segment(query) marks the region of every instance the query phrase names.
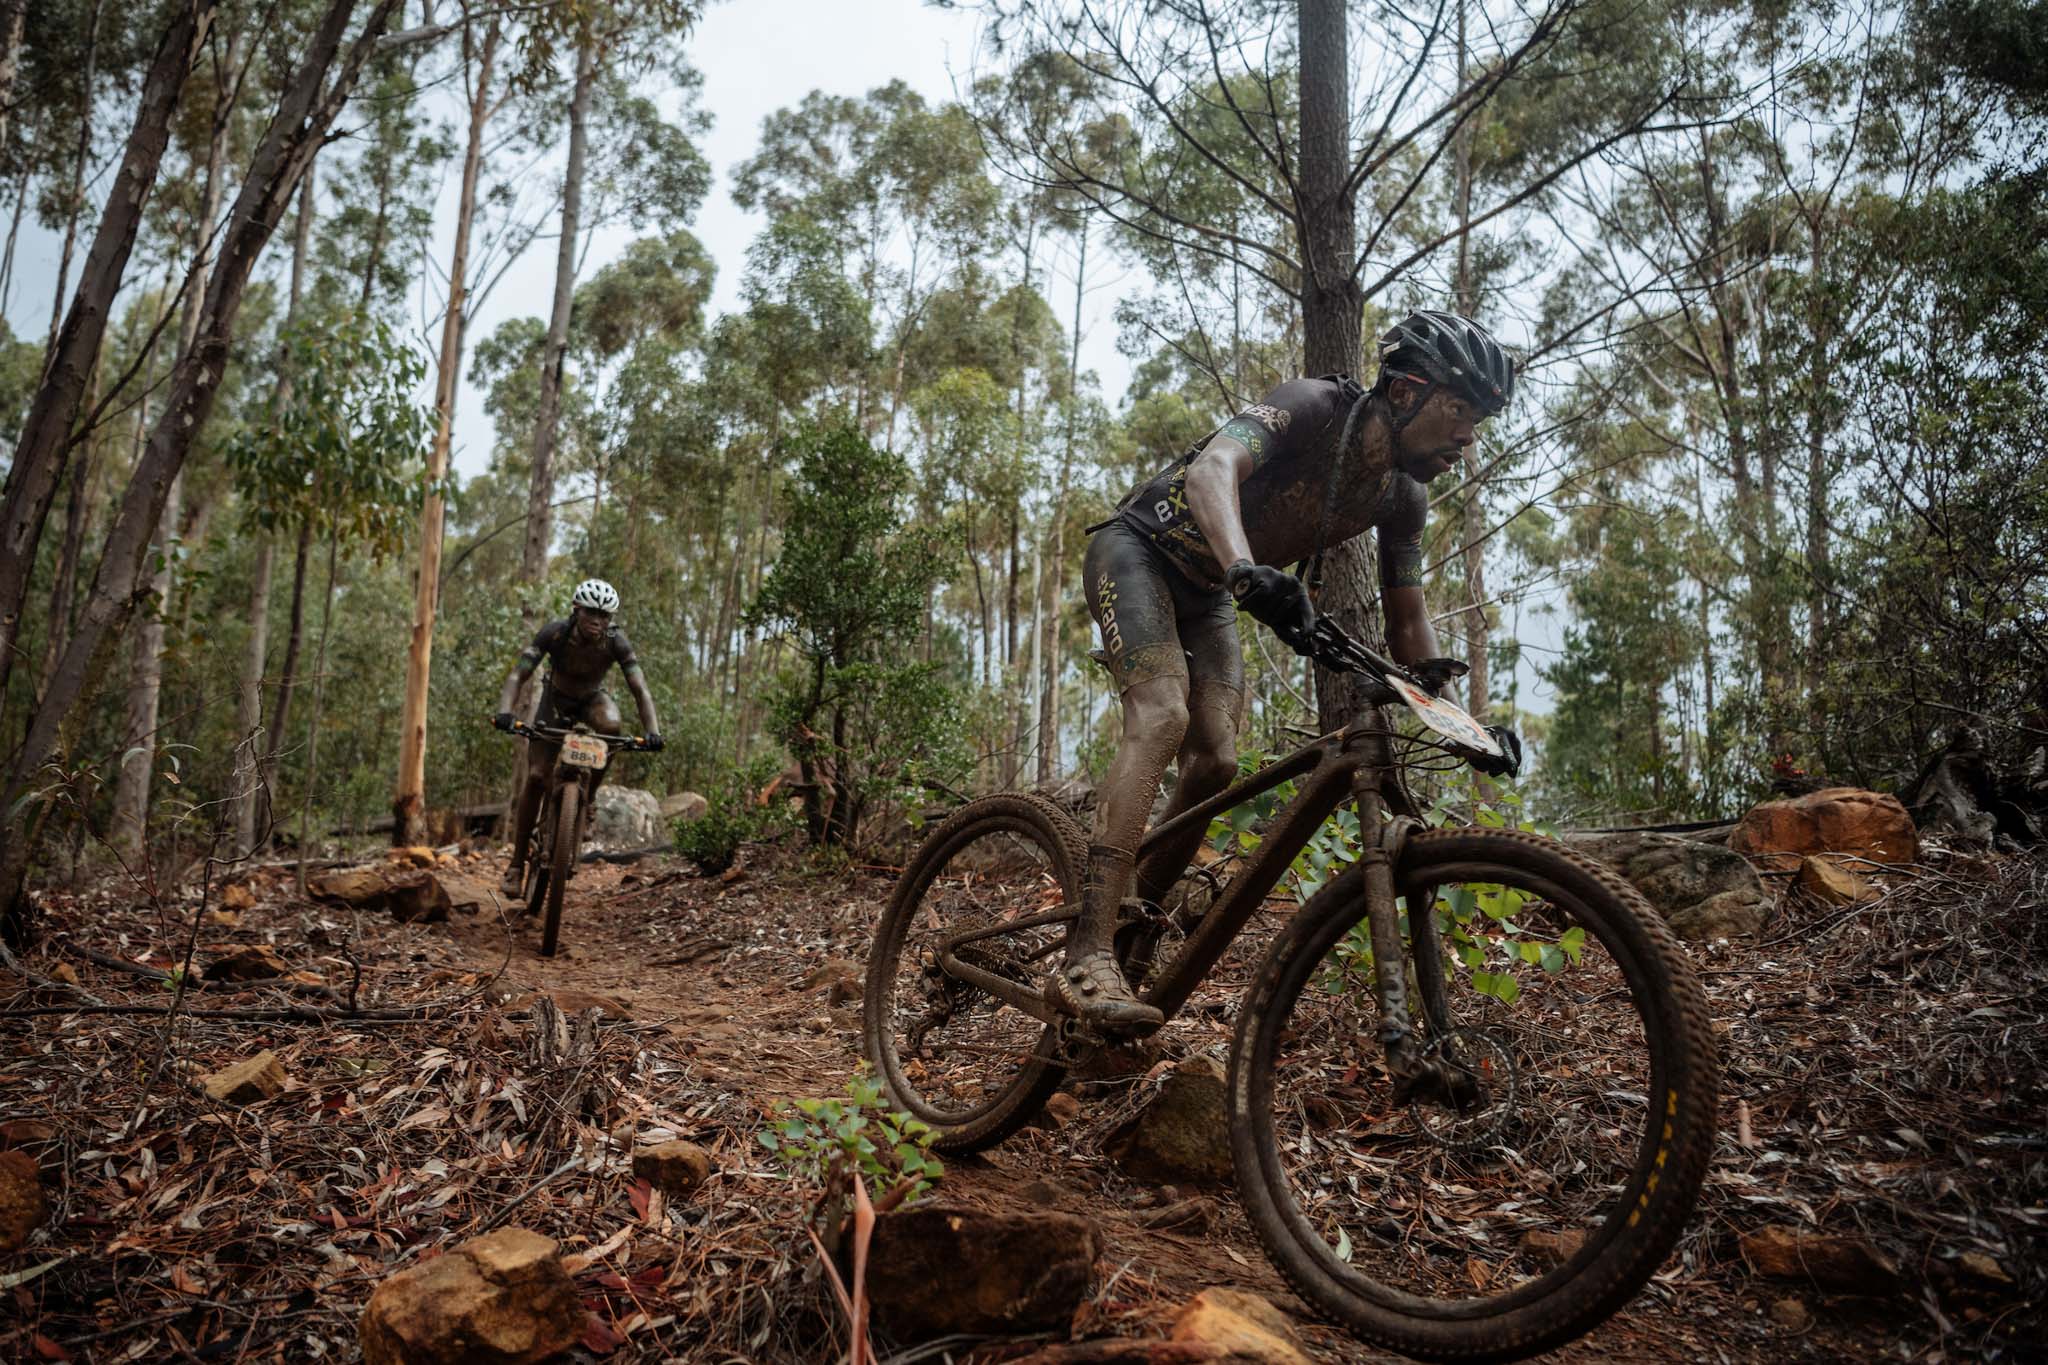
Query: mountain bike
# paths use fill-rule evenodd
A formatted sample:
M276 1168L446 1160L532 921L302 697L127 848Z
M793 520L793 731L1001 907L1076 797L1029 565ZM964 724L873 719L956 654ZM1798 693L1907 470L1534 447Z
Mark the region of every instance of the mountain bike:
M1365 675L1367 705L1354 722L1315 739L1151 831L1139 849L1271 795L1285 805L1234 843L1250 846L1205 911L1193 916L1132 899L1121 908L1116 948L1134 989L1173 1022L1312 843L1331 870L1343 865L1329 828L1356 813L1355 860L1309 895L1276 935L1237 1001L1227 1064L1234 1181L1264 1251L1303 1298L1365 1340L1424 1360L1511 1360L1552 1348L1589 1330L1630 1300L1673 1248L1694 1205L1713 1147L1718 1065L1701 986L1663 920L1614 872L1560 842L1514 828L1427 827L1406 776L1464 764L1494 742L1462 710L1325 618L1307 649L1327 667ZM1044 1000L1046 974L1060 966L1086 866L1086 837L1063 809L1033 794L1001 793L969 802L932 830L909 863L877 927L863 995L865 1047L894 1104L934 1126L939 1149L967 1152L999 1142L1032 1118L1068 1072L1113 1044ZM1405 729L1389 723L1388 705L1415 719Z
M565 891L585 833L598 780L614 751L638 752L648 748L643 738L604 734L580 722L570 727L538 726L516 721L507 733L556 747L556 758L526 852L524 897L529 914L542 918L541 955L551 957L557 952Z

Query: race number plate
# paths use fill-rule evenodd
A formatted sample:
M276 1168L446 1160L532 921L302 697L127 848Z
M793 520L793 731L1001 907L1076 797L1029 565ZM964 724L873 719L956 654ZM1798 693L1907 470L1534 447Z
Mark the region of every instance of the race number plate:
M562 760L565 765L592 769L602 769L606 766L609 750L603 740L597 736L571 733L563 738Z
M1426 727L1461 747L1489 756L1500 756L1502 751L1491 735L1460 707L1445 699L1435 697L1403 679L1390 676L1387 680Z

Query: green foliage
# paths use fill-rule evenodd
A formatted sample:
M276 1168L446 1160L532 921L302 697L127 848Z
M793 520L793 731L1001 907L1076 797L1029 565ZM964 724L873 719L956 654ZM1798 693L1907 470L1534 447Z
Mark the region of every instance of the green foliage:
M782 1105L770 1127L757 1134L758 1141L796 1177L829 1189L847 1187L853 1179L864 1180L877 1200L904 1182L911 1186L906 1199L916 1200L944 1175L942 1163L928 1151L935 1131L909 1114L886 1109L878 1082L863 1073L849 1080L845 1099L802 1099Z
M775 732L817 781L808 806L813 843L851 844L867 802L899 791L953 758L957 705L938 665L901 661L902 643L914 631L945 560L929 533L903 527L902 502L910 474L900 457L874 448L850 426L808 430L797 438L798 471L790 491L782 552L745 616L748 622L768 629L793 649L800 662L781 679L771 697Z
M719 873L730 867L741 845L774 837L788 826L788 798L770 792L781 767L772 756L762 755L748 762L722 764L714 781L708 785L706 814L695 820L677 819L673 826L673 841L678 854L693 861L704 873Z
M311 525L319 536L333 535L365 546L373 556L395 555L403 546L422 494L415 462L425 453L429 416L412 398L426 371L419 352L399 342L385 322L353 313L318 318L308 313L281 338L281 366L289 381L274 387L253 420L242 427L226 454L238 488L258 523L270 529Z

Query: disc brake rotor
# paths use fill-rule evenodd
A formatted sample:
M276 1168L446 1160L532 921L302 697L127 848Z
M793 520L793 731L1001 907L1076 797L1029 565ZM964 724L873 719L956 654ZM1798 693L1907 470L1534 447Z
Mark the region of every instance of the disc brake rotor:
M1422 1058L1447 1072L1452 1084L1429 1087L1441 1093L1417 1093L1410 1101L1409 1114L1419 1134L1435 1145L1456 1152L1480 1152L1498 1144L1516 1112L1520 1078L1511 1052L1479 1029L1458 1028L1431 1040L1424 1049Z

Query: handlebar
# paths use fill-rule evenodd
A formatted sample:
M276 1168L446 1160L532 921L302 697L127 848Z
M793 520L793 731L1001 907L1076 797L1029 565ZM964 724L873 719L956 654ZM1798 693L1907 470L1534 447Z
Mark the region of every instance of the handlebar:
M1407 670L1351 636L1330 615L1319 615L1305 646L1296 646L1297 653L1304 655L1332 671L1343 673L1363 672L1381 681L1397 676L1418 686L1425 685Z
M506 733L519 737L555 743L573 732L569 727L536 726L516 720ZM613 735L592 731L587 733L605 743L610 749L631 752L650 751L644 736Z

